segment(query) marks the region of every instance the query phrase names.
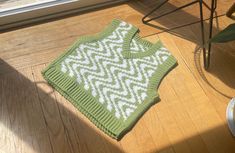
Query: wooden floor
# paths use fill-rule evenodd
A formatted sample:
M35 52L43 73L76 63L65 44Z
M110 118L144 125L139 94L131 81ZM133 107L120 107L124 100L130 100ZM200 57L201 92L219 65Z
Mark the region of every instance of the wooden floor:
M129 1L128 3L72 16L58 20L6 32L0 34L0 149L0 153L117 153L121 152L132 153L235 153L235 141L228 129L225 116L226 107L229 101L235 94L235 42L224 44L214 45L211 57L211 66L208 72L202 68L200 41L200 27L198 23L180 28L167 32L163 32L155 27L172 28L187 23L198 21L198 6L194 6L159 20L152 22L153 26L148 26L141 23L141 17L159 1L151 0L142 0L140 1ZM166 76L160 86L159 91L161 101L148 110L129 133L124 136L120 141L115 141L104 134L91 123L67 101L47 84L40 73L43 68L60 54L81 35L91 34L99 31L114 18L119 18L140 27L141 36L153 42L160 39L178 60L178 66ZM216 32L234 22L223 15L232 4L233 0L219 0L217 19L214 25L214 31ZM175 0L162 10L173 9L188 0ZM205 18L209 12L205 9ZM204 24L208 28L208 20Z

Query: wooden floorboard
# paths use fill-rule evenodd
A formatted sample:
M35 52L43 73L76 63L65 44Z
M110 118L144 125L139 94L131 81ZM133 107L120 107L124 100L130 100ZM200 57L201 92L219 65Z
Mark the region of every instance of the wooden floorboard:
M107 25L112 19L117 18L124 20L133 24L139 28L141 36L149 36L162 31L155 27L158 26L169 29L185 24L191 23L199 20L198 5L191 6L191 7L176 13L176 14L161 18L155 22L151 22L152 26L147 26L142 23L141 18L158 3L158 1L148 0L142 0L138 1L130 1L124 4L115 6L108 8L85 13L76 15L66 18L33 26L7 32L0 34L0 40L1 44L0 57L15 68L18 69L34 65L46 63L51 61L59 54L60 54L80 36L90 34L97 33ZM186 1L173 1L164 7L155 14L161 14L162 12L177 8L179 6L188 2ZM218 6L218 15L224 14L228 7L231 0L225 1L220 0ZM206 8L204 14L205 18L208 18L209 12ZM39 61L39 57L41 57Z
M155 28L160 25L169 28L198 20L198 8L195 6L163 19L152 22L153 26L148 26L141 23L141 17L157 3L153 0L128 1L128 3L104 9L77 15L54 21L0 34L0 42L1 46L0 55L0 141L0 152L15 153L125 153L235 153L235 140L230 133L227 126L225 113L228 102L235 94L235 42L213 45L211 59L211 65L208 71L204 70L202 64L200 25L194 24L166 32ZM98 32L114 18L119 18L131 23L140 28L141 36L153 43L160 39L176 58L179 65L165 77L158 90L161 100L147 111L132 129L119 141L113 140L102 132L96 127L70 103L62 96L51 88L43 78L41 72L46 65L66 50L79 36ZM222 15L213 26L216 33L234 21ZM218 7L218 15L224 14L233 0L220 1ZM175 0L167 5L160 13L165 10L174 8L188 1ZM205 18L209 13L205 11ZM204 25L208 27L208 20Z

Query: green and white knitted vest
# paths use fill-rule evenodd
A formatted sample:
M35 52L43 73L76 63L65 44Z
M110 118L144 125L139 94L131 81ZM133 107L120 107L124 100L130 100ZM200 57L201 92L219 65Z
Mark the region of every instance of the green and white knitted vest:
M138 29L130 24L119 20L113 20L111 24L105 28L102 32L92 36L84 36L78 39L76 43L71 47L61 56L49 65L42 73L45 79L59 92L67 99L98 127L113 138L118 139L122 137L134 124L143 113L153 104L158 100L158 95L156 90L159 85L161 80L168 71L173 68L176 63L175 59L159 41L155 45L149 42L140 38L138 34Z

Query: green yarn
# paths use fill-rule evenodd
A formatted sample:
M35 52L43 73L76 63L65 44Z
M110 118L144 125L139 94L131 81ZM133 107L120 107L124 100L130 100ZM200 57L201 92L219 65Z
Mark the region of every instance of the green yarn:
M54 88L67 99L94 124L108 135L116 139L120 139L128 130L130 130L141 116L148 108L159 100L157 89L162 79L176 64L176 60L167 50L159 40L155 45L139 37L137 28L129 24L119 20L114 20L101 32L91 36L85 36L81 37L62 55L50 64L42 73L44 77L48 82Z

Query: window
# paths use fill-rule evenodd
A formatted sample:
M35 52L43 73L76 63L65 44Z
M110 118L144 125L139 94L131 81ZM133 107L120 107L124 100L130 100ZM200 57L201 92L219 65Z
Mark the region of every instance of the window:
M106 5L111 4L117 3L126 0L0 0L0 30L5 29L19 25L21 25L38 21L51 18L60 16L81 11Z

